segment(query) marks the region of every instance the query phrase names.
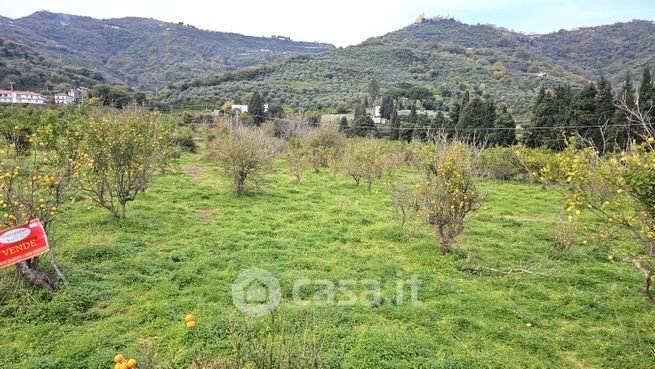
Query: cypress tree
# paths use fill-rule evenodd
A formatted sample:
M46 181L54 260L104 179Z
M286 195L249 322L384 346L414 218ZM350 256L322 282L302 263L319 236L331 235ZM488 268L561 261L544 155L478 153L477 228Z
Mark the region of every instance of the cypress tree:
M638 95L639 108L643 111L647 111L652 108L655 103L655 88L652 83L650 68L649 66L646 66L643 73L639 88L639 97Z
M391 115L393 110L394 110L394 104L393 97L389 95L385 95L383 98L382 103L380 109L380 114L381 118L387 119L391 119Z
M366 137L374 128L374 123L372 119L367 115L365 105L358 105L355 109L354 118L352 124L351 134L355 136Z
M534 105L531 110L531 119L524 132L521 139L522 143L527 146L532 148L544 146L551 148L556 147L557 141L551 140L558 135L551 133L556 127L556 119L558 111L558 105L556 102L554 94L542 87L538 94Z
M265 116L263 99L259 92L255 91L250 98L248 102L248 110L249 114L253 116L254 123L258 126L265 121Z
M614 114L615 108L611 85L609 81L603 77L602 77L598 83L597 87L598 93L596 97L597 111L600 124L604 124L610 121Z
M391 114L390 123L391 127L390 138L392 140L399 140L400 138L400 119L397 113L396 109L393 109Z
M418 122L418 117L415 104L414 102L411 106L410 110L409 121L410 123L414 123L414 124Z
M458 124L461 111L461 104L460 104L456 102L454 103L453 103L450 109L450 114L449 114L451 126L451 128L453 128Z
M494 124L495 129L491 132L489 137L490 141L489 143L493 145L508 146L513 145L516 141L516 134L515 130L516 124L511 114L506 107L503 107Z
M490 131L485 128L492 127L495 120L495 108L493 104L491 105L483 100L479 96L474 96L463 108L460 115L457 128L462 130L464 137L468 140L474 140L480 142L486 139ZM493 119L492 122L488 120Z
M598 92L596 85L592 82L580 91L573 99L569 107L568 114L567 124L576 128L566 131L568 135L575 133L579 134L580 136L589 138L597 145L600 139L597 135L598 133L598 128L591 127L599 124L599 119L597 103L596 99Z

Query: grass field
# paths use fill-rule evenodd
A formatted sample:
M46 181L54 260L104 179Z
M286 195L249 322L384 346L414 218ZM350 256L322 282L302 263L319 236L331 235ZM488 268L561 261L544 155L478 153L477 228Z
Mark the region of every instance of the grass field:
M641 275L617 255L614 262L607 260L620 245L613 241L580 243L567 253L553 248L553 231L561 202L558 193L522 183L486 181L480 184L488 195L485 207L467 221L465 232L456 241L453 255L441 255L431 230L419 221L401 225L381 182L369 193L347 177L307 171L301 183L293 183L283 163L277 162L257 193L240 197L234 196L229 178L200 155L185 154L173 171L156 180L148 191L128 206L127 220L115 221L104 209L75 207L65 214L68 224L60 225L55 238L60 262L70 281L70 287L56 294L35 290L17 281L13 267L0 272L0 368L113 368L112 359L117 352L142 360L138 343L149 339L157 353L157 361L186 369L195 357L209 361L231 355L230 325L243 318L232 303L231 284L241 271L254 267L264 268L279 279L283 297L277 313L292 322L308 311L309 320L326 339L322 357L326 367L347 368L655 368L655 308L641 293ZM381 281L384 296L393 296L397 277L418 276L420 305L297 306L291 299L293 280L302 277L326 279L330 281L371 279ZM504 271L514 268L530 268L535 274L472 273L465 271L479 267ZM198 326L193 332L185 328L183 318L187 313L194 313Z

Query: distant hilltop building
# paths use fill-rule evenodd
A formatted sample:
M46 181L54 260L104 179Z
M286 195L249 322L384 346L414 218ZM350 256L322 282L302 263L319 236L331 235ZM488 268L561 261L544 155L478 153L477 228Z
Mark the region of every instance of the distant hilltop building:
M416 17L415 24L420 24L426 22L434 22L444 20L450 20L455 19L449 15L447 16L443 16L439 15L433 16L430 18L426 18L424 14L425 13L423 13Z
M0 90L0 103L21 104L34 104L41 105L46 103L46 98L42 95L35 92L27 91L20 91Z

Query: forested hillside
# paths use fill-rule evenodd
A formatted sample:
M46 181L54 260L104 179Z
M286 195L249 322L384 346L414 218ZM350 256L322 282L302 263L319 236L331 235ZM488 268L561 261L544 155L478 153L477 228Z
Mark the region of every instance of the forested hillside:
M489 25L468 25L455 20L439 18L412 25L380 37L372 38L356 46L336 49L329 53L295 58L275 66L225 75L221 74L209 76L177 85L167 102L182 105L188 105L233 99L239 100L249 92L259 90L269 101L301 108L319 108L332 107L342 101L355 101L367 96L367 85L372 80L378 81L382 91L404 83L428 86L439 99L445 102L457 101L465 90L478 90L481 95L489 95L499 103L512 106L519 111L525 110L541 86L550 87L569 83L575 88L580 88L590 81L604 76L614 83L622 81L627 71L638 71L655 61L654 44L655 26L652 22L640 21L538 35L528 35Z
M296 54L323 52L331 49L333 45L307 42L295 42L283 37L254 37L237 34L201 30L189 25L163 22L152 19L130 17L126 18L101 20L85 17L41 11L19 19L0 18L0 35L13 38L21 45L29 45L40 56L61 59L64 63L100 71L121 81L126 85L154 90L171 83L192 78L200 74L225 72L242 67L278 62Z

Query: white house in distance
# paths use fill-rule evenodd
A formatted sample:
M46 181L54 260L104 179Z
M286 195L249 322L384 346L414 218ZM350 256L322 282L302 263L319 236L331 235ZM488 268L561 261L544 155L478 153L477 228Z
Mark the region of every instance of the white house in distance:
M75 102L75 97L69 93L59 93L54 96L54 100L55 104L62 105L73 105Z
M231 112L232 113L248 113L248 105L238 105L234 104L236 105L232 105ZM265 114L267 111L268 113L268 109L269 105L268 104L264 104L263 106Z
M21 104L36 104L40 105L46 103L46 98L43 96L37 93L29 91L18 91L0 90L0 103Z
M234 104L236 105L232 105L231 110L232 113L247 113L248 111L248 105L238 105Z

